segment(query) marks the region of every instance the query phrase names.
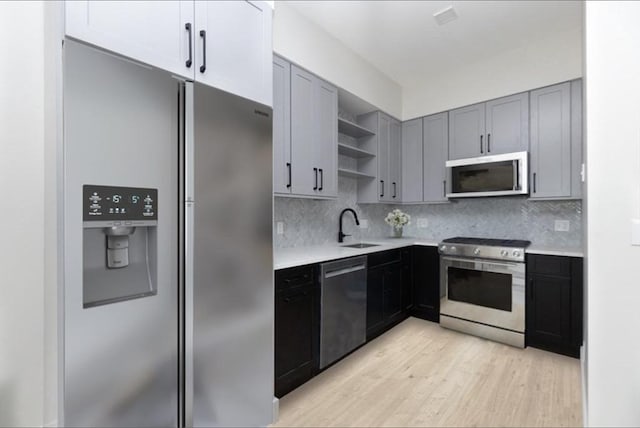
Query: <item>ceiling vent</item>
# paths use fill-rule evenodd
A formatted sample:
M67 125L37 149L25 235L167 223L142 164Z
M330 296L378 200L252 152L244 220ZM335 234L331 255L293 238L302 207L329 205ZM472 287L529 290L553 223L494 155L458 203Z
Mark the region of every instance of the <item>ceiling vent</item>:
M458 16L453 7L454 6L450 6L442 10L433 14L434 17L438 25L443 25L456 19Z

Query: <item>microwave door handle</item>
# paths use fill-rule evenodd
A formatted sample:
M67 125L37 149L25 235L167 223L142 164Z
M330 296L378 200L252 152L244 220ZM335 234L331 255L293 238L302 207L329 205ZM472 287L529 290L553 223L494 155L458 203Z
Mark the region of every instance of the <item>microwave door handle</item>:
M515 176L514 177L514 189L512 190L516 191L520 190L520 177L519 166L519 162L518 160L514 160L514 168L513 168Z

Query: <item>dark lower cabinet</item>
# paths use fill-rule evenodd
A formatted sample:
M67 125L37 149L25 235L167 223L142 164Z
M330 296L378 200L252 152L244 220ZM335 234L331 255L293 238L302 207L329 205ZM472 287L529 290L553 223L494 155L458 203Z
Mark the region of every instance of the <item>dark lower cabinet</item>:
M402 303L402 263L393 263L386 268L384 280L384 318L387 324L392 324L402 319L403 312Z
M375 336L378 332L384 328L384 279L386 270L384 266L377 266L379 267L369 268L367 274L367 314L366 318L367 334L367 340Z
M402 250L392 250L369 255L368 260L367 285L367 340L373 339L407 317L405 309L407 294L406 296L407 281L410 286L410 277L406 277L406 266L411 264L410 252Z
M436 322L439 322L440 296L440 266L438 248L429 246L413 246L413 267L412 271L413 277L413 304L411 315L420 318Z
M409 247L401 249L402 283L402 308L405 314L410 314L412 310L414 302L413 289L413 247Z
M583 315L583 285L582 258L553 256L529 254L527 258L526 311L526 345L575 357L579 357L580 347L582 343Z
M275 397L281 397L313 377L318 372L318 346L319 330L318 291L314 266L305 266L276 271L275 278L276 286L275 309Z

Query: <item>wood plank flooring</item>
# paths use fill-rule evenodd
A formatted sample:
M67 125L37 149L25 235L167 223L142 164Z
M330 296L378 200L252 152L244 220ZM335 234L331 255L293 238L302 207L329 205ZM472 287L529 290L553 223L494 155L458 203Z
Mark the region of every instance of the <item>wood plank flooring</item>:
M410 318L281 399L279 420L273 427L345 426L379 427L388 426L582 426L580 365L579 360L531 348L519 349L444 329L437 324L415 318Z

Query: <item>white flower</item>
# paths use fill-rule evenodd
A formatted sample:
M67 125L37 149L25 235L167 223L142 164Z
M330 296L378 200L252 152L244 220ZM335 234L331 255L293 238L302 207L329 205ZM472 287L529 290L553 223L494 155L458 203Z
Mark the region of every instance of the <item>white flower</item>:
M388 213L384 220L386 223L396 228L401 228L406 225L410 223L410 216L398 209L395 209Z

